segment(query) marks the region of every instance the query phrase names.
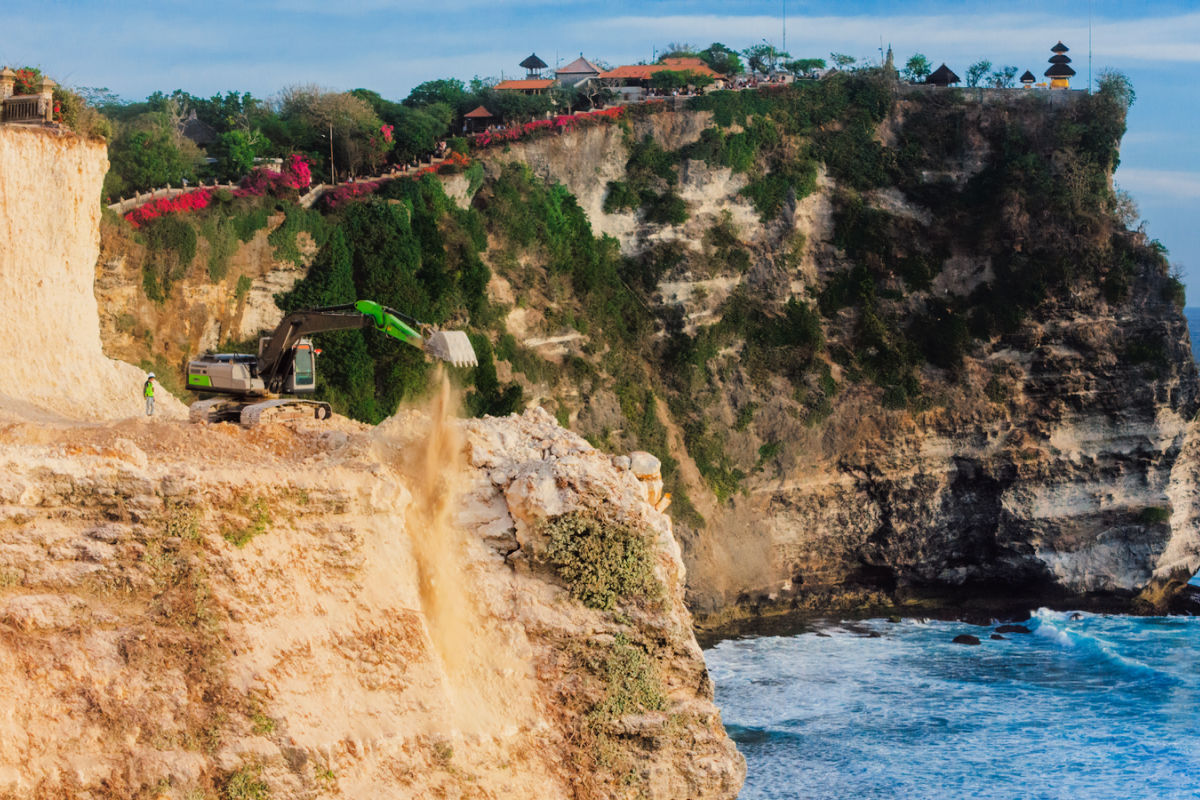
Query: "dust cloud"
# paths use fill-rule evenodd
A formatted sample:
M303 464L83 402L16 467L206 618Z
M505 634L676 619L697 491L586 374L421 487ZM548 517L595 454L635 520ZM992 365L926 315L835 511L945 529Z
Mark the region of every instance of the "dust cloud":
M403 410L378 428L381 435L393 441L401 428L407 428L408 438L396 451L393 466L403 474L413 497L406 519L419 581L419 592L431 644L445 672L456 728L466 733L495 734L532 716L532 688L530 668L514 656L510 639L515 632L503 630L480 610L478 593L487 590L478 586L469 566L469 542L465 531L455 523L455 517L467 493L469 468L466 460L464 435L456 421L462 409L462 392L453 388L444 368L439 364L434 375L435 391L421 408ZM406 426L389 424L403 415Z

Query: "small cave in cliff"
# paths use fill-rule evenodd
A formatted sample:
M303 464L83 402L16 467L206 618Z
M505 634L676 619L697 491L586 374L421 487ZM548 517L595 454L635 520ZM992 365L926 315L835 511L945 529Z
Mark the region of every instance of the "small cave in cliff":
M863 562L852 572L847 577L846 582L850 585L883 592L890 595L895 593L899 583L896 570L891 567Z

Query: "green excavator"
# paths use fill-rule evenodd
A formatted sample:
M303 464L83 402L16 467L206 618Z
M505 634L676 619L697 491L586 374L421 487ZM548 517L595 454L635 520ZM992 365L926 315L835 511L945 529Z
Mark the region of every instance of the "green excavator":
M307 336L314 333L371 327L422 350L429 356L459 366L476 366L477 359L469 338L462 331L439 331L395 310L366 299L355 303L293 312L285 317L271 334L260 339L257 355L209 353L188 363L187 384L189 390L214 397L197 401L188 408L191 421L236 421L246 426L256 425L264 415L282 411L311 410L317 419L326 419L333 413L329 403L282 396L312 394L316 385L316 358L320 352Z

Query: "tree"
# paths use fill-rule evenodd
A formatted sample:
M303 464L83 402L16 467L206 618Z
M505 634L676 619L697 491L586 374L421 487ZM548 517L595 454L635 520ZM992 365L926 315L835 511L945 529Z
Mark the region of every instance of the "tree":
M767 75L774 73L778 61L790 58L790 54L778 50L771 45L764 42L750 47L741 52L746 59L751 72Z
M109 154L111 166L105 181L104 194L108 196L120 196L128 192L159 188L168 184L180 185L183 179L194 180L197 149L187 141L188 147L181 146L163 114L152 113L143 115L135 124L127 125L122 133L111 144Z
M988 78L989 82L996 88L1013 88L1015 85L1015 80L1019 69L1015 66L1008 65L1000 68L992 72Z
M698 54L705 64L718 73L724 75L733 75L741 73L744 68L738 53L721 43L714 42L707 48Z
M1125 228L1132 229L1140 215L1140 211L1134 199L1127 191L1117 188L1112 196L1110 203L1112 212Z
M710 76L693 72L689 70L661 70L656 72L651 76L650 83L651 87L663 91L679 90L683 91L691 87L698 89L702 89L713 83L715 79Z
M609 83L617 83L613 81L605 81L594 78L582 82L574 87L588 102L591 108L598 108L616 99L617 94Z
M830 56L836 68L840 70L846 70L854 66L858 60L854 57L846 54L831 52Z
M257 131L247 132L233 130L220 134L208 149L209 156L216 159L215 169L219 178L225 181L236 181L248 174L254 168L254 160L264 142L263 138Z
M454 108L467 92L462 81L458 79L440 79L425 82L415 87L402 102L405 106L416 107L430 105L436 103L444 103Z
M984 59L974 63L967 68L966 75L966 85L969 87L976 87L992 68L992 61Z
M469 82L467 87L469 95L477 95L488 89L492 88L499 82L497 78L493 77L482 77L476 74Z
M661 51L658 56L660 61L665 58L696 57L699 53L694 46L688 43L681 43L673 42L667 44Z
M440 112L447 107L440 105L423 108L412 108L401 105L394 118L386 121L394 126L394 152L397 160L405 162L432 151L439 140L445 137L447 131L446 122Z
M363 169L377 166L391 146L381 133L382 121L367 101L350 93L328 91L312 85L287 88L281 93L280 116L291 120L306 129L304 137L314 150L327 152L331 145L327 137L332 135L335 163L343 173L357 174ZM330 178L336 179L333 169Z
M1131 82L1127 76L1120 71L1109 69L1102 69L1097 76L1097 88L1099 95L1115 102L1127 110L1132 106L1136 99L1136 93Z
M103 112L107 112L108 107L120 107L123 103L119 96L106 87L79 87L75 89L86 104Z
M816 58L805 58L788 61L783 64L784 69L798 78L810 75L816 70L826 68L826 63L824 59Z
M908 59L903 70L903 77L910 83L923 83L932 71L930 63L923 54L917 53Z

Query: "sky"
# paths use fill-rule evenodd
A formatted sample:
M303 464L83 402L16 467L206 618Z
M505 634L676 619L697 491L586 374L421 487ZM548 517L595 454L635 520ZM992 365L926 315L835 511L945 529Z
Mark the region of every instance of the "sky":
M688 43L703 47L716 40L738 50L765 41L800 57L828 57L831 51L877 60L890 44L899 63L920 51L936 66L944 62L962 76L969 64L981 59L1031 70L1040 77L1055 41L1067 43L1077 74L1072 86L1087 86L1090 32L1092 76L1105 68L1119 69L1132 79L1138 98L1131 110L1116 183L1136 198L1149 235L1163 242L1191 290L1189 304L1200 303L1200 0L1063 0L1055 4L972 0L912 0L902 3L869 0L563 0L206 0L43 0L6 7L0 29L0 64L37 66L65 86L106 87L127 99L141 99L152 91L181 89L204 96L233 89L268 98L287 85L314 83L333 89L369 88L399 100L421 81L445 77L511 77L523 72L517 64L533 51L554 67L582 54L614 65L649 60L668 43Z

